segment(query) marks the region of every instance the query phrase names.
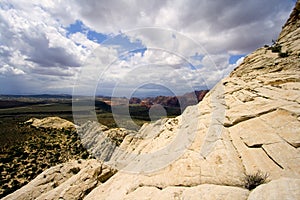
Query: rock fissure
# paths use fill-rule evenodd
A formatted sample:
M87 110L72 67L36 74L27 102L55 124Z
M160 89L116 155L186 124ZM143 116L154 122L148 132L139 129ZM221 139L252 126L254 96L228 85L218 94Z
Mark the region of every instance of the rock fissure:
M280 165L277 161L273 159L271 155L263 148L262 149L265 153L270 159L272 162L276 164L279 168L284 169L283 166Z
M273 108L259 113L254 114L250 114L246 116L242 116L236 119L230 123L224 123L224 126L227 128L238 125L239 124L246 121L251 119L260 117L264 115L268 114L277 110L277 108Z
M249 145L245 142L243 143L249 148L261 148L263 144L259 144Z

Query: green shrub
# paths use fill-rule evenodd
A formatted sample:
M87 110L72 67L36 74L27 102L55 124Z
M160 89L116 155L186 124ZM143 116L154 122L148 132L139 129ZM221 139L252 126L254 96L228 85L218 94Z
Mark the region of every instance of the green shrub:
M251 174L246 174L244 180L244 187L248 189L248 190L252 190L258 186L265 183L269 175L268 173L264 173L260 171L255 172L257 173Z
M277 44L275 44L272 46L270 48L273 53L280 53L281 51L282 46L281 45L276 43Z
M279 52L278 55L283 58L286 57L288 57L288 52Z
M268 47L268 50L270 50L274 53L278 53L278 55L282 58L287 57L289 56L288 52L282 52L281 49L282 51L282 46L274 41L273 40L273 45L270 47ZM267 47L267 45L264 46Z

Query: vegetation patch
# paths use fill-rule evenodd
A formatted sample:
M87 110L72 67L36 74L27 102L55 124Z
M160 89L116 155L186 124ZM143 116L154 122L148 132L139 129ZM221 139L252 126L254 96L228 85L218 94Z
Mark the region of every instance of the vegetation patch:
M262 184L266 183L267 179L269 175L268 173L264 173L260 171L255 172L257 173L251 174L246 174L244 180L244 187L249 190L253 190L254 189L258 186Z
M278 54L281 58L288 57L289 56L288 52L279 52Z
M280 44L276 43L274 44L270 47L268 48L274 53L280 53L281 51L282 46Z
M271 47L265 46L266 47L274 53L278 53L278 56L282 58L290 56L289 55L289 53L287 52L282 52L282 46L276 42L274 41L273 40L273 45Z
M20 188L36 177L38 175L47 169L58 164L66 162L73 159L85 159L89 157L89 153L87 151L82 145L79 137L77 134L76 130L67 130L45 129L36 129L25 126L20 128L27 139L23 142L17 143L6 148L2 148L0 156L0 198L1 198L11 193ZM72 173L76 174L81 170L73 167Z

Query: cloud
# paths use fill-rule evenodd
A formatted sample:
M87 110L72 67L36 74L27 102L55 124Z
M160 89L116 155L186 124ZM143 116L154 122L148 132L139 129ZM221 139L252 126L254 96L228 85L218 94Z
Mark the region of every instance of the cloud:
M265 42L271 42L271 40L276 38L294 3L293 1L287 1L275 0L271 2L266 0L238 1L234 0L226 1L184 1L180 0L170 1L133 1L127 2L113 1L105 2L97 0L92 0L87 3L82 5L77 14L85 24L99 32L113 33L117 33L121 30L124 31L144 27L162 27L177 30L192 37L204 45L211 53L217 53L213 51L239 51L239 53L247 53L262 45Z
M0 74L4 74L17 75L25 74L24 71L21 70L7 65L5 65L1 68L0 69Z
M117 83L126 81L127 90L132 90L135 86L134 81L146 80L146 74L154 81L173 85L183 91L182 85L188 82L195 88L212 87L221 78L227 75L243 58L234 63L229 63L230 56L245 55L259 47L276 39L295 2L291 0L286 1L278 0L271 1L263 0L239 1L235 0L221 1L186 1L182 0L152 1L116 1L90 0L84 2L80 0L51 1L3 0L0 6L0 75L12 85L20 85L22 92L26 91L42 93L53 92L64 92L71 93L71 88L80 72L84 72L84 80L78 81L88 87L90 81L97 81L105 71L106 77L99 81L108 93ZM2 84L0 91L9 93L18 91ZM83 27L77 31L71 29L69 25L78 23ZM152 66L153 67L134 70L137 66ZM161 73L148 73L151 69ZM113 60L114 66L107 67Z
M24 10L11 9L5 10L1 10L1 19L3 23L1 28L5 34L1 35L1 41L3 41L3 46L9 47L8 54L12 54L12 52L20 52L20 55L26 65L26 61L30 61L33 65L48 67L55 66L59 66L63 67L68 66L79 66L80 64L76 56L72 50L72 46L63 36L63 30L60 31L59 24L53 24L54 22L47 24L49 15L40 8L34 7L30 14L26 13L26 6ZM14 63L9 62L8 64L13 65ZM21 66L13 66L17 68Z
M41 93L54 92L47 89L57 83L55 82L64 82L66 77L72 77L65 86L70 88L69 85L73 84L78 69L84 62L89 54L98 44L77 35L77 41L75 42L74 35L71 39L66 36L66 30L61 23L51 16L51 13L46 11L43 6L26 1L3 1L1 5L0 14L0 70L3 80L6 79L7 83L1 85L1 91L5 91L10 94L17 91L23 94L35 92ZM19 85L20 90L13 89L8 85ZM70 94L72 90L63 90ZM29 86L24 88L25 84ZM56 80L52 79L56 76ZM59 89L57 92L60 93Z

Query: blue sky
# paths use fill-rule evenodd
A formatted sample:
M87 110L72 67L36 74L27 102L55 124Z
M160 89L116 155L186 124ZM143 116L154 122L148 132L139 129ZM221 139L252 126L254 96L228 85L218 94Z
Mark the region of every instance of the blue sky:
M185 93L192 89L204 89L213 87L221 78L229 74L243 59L246 55L265 44L271 44L272 39L276 39L296 0L275 0L271 2L267 0L237 1L232 0L219 2L211 1L186 1L182 0L168 1L132 1L128 2L91 0L84 3L78 0L67 0L62 3L58 0L50 1L43 0L34 3L26 0L2 0L0 6L0 94L37 94L41 93L58 94L72 94L81 73L91 74L86 83L82 82L82 94L90 90L85 88L93 81L97 88L94 93L105 95L111 94L117 86L122 88L125 94L135 93L139 88L147 96L147 89L142 85L152 81L154 85L160 83L162 88L169 85L178 93ZM149 88L149 96L154 94Z
M92 30L85 26L82 21L78 20L77 20L72 24L71 24L66 28L67 32L67 36L78 32L86 34L87 39L88 39L95 42L100 43L101 43L110 38L111 36L106 34L102 34Z
M230 55L229 60L229 64L234 64L240 59L246 56L246 54L243 54L239 55Z

